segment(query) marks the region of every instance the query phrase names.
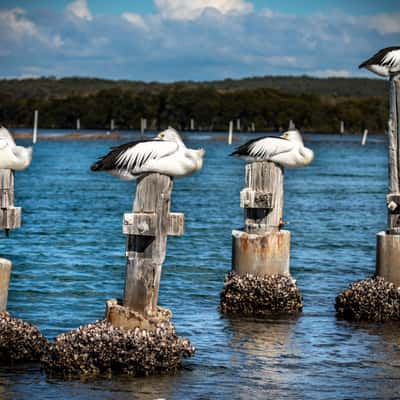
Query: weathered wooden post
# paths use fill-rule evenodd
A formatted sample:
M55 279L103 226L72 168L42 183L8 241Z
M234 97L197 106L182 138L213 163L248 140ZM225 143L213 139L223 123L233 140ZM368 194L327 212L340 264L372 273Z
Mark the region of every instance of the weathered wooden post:
M193 131L195 130L195 123L193 118L191 119L190 120L190 130Z
M81 127L80 123L80 119L78 118L77 117L76 124L76 130L79 131L80 131L80 127Z
M232 144L233 136L233 123L232 119L229 123L228 140L228 144L230 145Z
M33 135L33 143L34 145L37 141L37 137L38 121L38 116L39 112L40 111L36 110L34 112L34 118Z
M274 163L265 161L263 162L254 162L246 164L246 173L245 178L246 186L240 193L240 205L244 210L244 231L236 230L232 232L233 239L232 266L234 271L240 275L251 274L262 276L276 274L289 275L290 241L290 232L282 229L284 193L283 188L283 169Z
M10 261L6 259L0 258L0 313L3 313L7 311L7 307L8 291L10 279L12 265Z
M400 155L400 76L390 78L390 113L388 134L389 146L389 162L388 166L389 184L387 199L387 207L388 213L387 230L377 233L376 262L376 274L383 277L390 282L394 283L398 287L400 287L400 178L399 162Z
M127 261L124 296L122 305L118 305L115 301L108 303L107 319L115 326L127 328L138 327L151 330L153 324L152 320L169 319L170 315L169 311L164 310L157 306L162 265L165 259L166 252L167 236L172 235L179 236L183 234L184 228L184 215L180 213L170 213L170 201L173 182L169 176L154 173L146 176L138 181L132 213L124 214L123 231L127 236Z
M244 230L232 230L232 273L226 278L224 290L221 294L221 311L228 313L239 313L257 315L276 313L295 313L302 310L302 302L300 293L290 274L290 231L282 230L283 224L283 208L284 198L283 181L284 173L281 167L272 162L264 161L246 163L245 181L246 185L240 194L240 204L244 211Z
M342 119L340 122L340 134L344 134L345 129L344 125L344 121Z
M240 133L241 129L241 122L239 118L236 120L236 127L237 131L239 131Z
M361 146L365 146L367 139L368 133L368 129L365 129L363 133L361 144Z
M289 130L293 130L297 128L296 127L293 121L294 120L289 120L288 128Z
M0 228L4 229L7 237L10 229L15 229L21 226L21 207L14 207L14 171L7 169L0 169Z
M388 179L389 183L387 199L387 209L388 215L386 231L378 232L376 238L376 260L375 277L355 282L337 296L335 306L338 316L352 320L371 320L375 321L400 320L400 197L399 165L400 151L400 76L390 78L390 114L388 134L388 146L389 154Z

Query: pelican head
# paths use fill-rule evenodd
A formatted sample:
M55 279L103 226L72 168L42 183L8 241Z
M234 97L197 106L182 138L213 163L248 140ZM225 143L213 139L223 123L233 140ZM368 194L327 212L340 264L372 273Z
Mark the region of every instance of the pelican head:
M157 138L162 140L169 141L181 142L182 140L180 136L176 130L174 128L170 127L169 128L161 132L157 135Z
M292 141L303 143L303 141L300 133L298 130L294 129L295 130L289 130L285 132L281 135L281 137L286 139Z

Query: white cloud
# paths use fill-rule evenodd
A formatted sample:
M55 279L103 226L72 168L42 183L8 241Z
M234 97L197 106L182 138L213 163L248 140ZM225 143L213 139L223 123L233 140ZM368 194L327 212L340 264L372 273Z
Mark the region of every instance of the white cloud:
M369 26L377 30L379 33L384 35L389 34L400 33L400 13L394 13L388 14L386 13L382 13L375 16L367 17L369 21L368 22Z
M148 30L148 27L143 18L139 15L134 13L126 12L122 14L121 17L130 23L139 28L144 30Z
M38 32L37 28L34 23L25 17L25 11L19 8L10 9L0 10L0 24L3 28L2 32L5 36L10 38L19 40L26 36L37 36Z
M243 14L249 13L253 11L253 4L244 0L155 0L155 3L162 17L179 20L187 20L194 19L200 16L205 9L209 8L213 8L224 14L230 13Z
M67 6L67 11L74 16L83 19L90 21L93 19L92 15L88 7L87 2L86 0L75 0Z

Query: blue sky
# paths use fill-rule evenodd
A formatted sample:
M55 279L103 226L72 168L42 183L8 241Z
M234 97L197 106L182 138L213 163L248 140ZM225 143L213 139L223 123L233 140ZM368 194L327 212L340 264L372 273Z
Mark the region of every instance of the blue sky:
M91 76L115 79L130 79L151 81L208 80L266 75L353 76L373 76L367 72L358 70L357 65L382 47L400 44L400 1L340 0L333 1L311 0L295 1L281 0L42 0L0 0L0 77L75 76Z

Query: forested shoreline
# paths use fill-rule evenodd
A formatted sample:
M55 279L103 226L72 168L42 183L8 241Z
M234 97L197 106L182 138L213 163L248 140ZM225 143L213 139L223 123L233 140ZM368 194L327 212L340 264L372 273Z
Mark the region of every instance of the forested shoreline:
M59 79L49 78L22 80L0 80L0 123L10 127L31 127L33 122L33 110L38 109L40 113L39 124L41 128L75 128L78 117L82 129L104 129L110 127L110 119L114 120L116 129L140 129L140 118L147 118L147 128L161 129L169 125L187 131L193 118L196 130L226 131L230 120L240 119L241 130L246 131L254 124L257 131L271 131L287 127L289 120L293 120L298 128L311 132L338 132L341 119L345 122L346 132L360 132L367 128L370 132L384 133L387 125L388 108L387 82L381 80L332 78L328 79L281 77L271 79L269 87L257 87L266 84L268 77L214 82L182 82L169 84L99 80L88 78L69 78ZM287 90L294 86L296 90Z

